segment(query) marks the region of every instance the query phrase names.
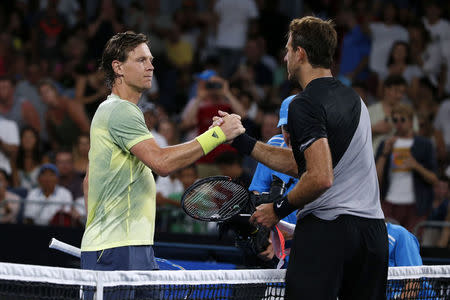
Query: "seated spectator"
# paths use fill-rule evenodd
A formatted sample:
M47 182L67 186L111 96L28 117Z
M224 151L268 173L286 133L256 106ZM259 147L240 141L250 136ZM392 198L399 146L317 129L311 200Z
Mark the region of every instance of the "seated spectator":
M444 222L446 218L449 206L449 190L448 181L445 179L440 179L434 187L434 197L433 201L432 210L428 218L428 221L435 221ZM441 235L442 229L441 227L425 227L422 234L421 244L422 246L433 247L437 246Z
M47 104L48 108L46 114L46 123L48 132L51 139L53 151L61 147L72 147L77 138L80 133L89 133L90 123L83 109L82 105L78 102L70 100L59 93L56 87L51 80L43 80L39 82L39 93L43 102Z
M13 167L17 154L19 143L19 130L17 125L14 121L6 119L0 115L0 167L6 171L8 175L12 174Z
M79 197L83 197L82 182L83 184L84 175L79 172L75 170L74 165L73 155L71 151L65 150L59 150L55 156L55 163L59 173L59 184L67 189L71 192L73 199L78 199Z
M201 232L200 227L198 223L195 227L193 222L181 209L181 198L185 190L197 180L198 176L196 166L192 164L166 177L159 177L156 181L156 202L159 209L158 210L157 226L159 231L173 232L177 233L186 232Z
M40 138L36 130L31 127L26 127L21 131L20 142L16 162L16 171L14 175L14 185L19 187L24 188L28 191L38 186L38 172L43 159L40 148Z
M436 154L431 143L428 139L415 135L413 131L413 111L411 107L405 104L398 104L392 108L391 113L392 122L395 128L394 136L382 141L376 152L376 167L381 191L382 207L386 218L390 218L399 222L403 226L412 231L417 223L426 220L427 216L431 209L433 196L433 185L437 183L438 179L435 173L437 168Z
M57 185L59 173L57 167L52 164L44 164L40 169L38 179L39 183L39 187L31 190L26 199L24 216L26 224L49 225L52 220L57 213L62 212L70 214L72 209L73 201L71 193L65 188Z
M0 223L16 223L18 214L20 209L20 197L6 189L10 186L8 182L8 176L5 170L0 169Z
M167 145L175 145L180 143L179 134L177 126L175 122L166 118L159 123L158 129L158 133L165 138L166 142L167 140Z
M394 130L393 125L390 121L391 111L392 107L397 104L400 103L406 94L406 87L407 89L406 81L400 76L393 75L395 76L389 76L384 82L383 91L383 98L378 102L373 104L368 107L369 114L372 127L372 140L374 153L375 153L381 140L385 139L391 135L392 135Z
M77 139L77 141L73 148L74 169L78 172L84 176L86 173L87 168L89 159L88 160L88 155L90 148L90 138L89 134L80 134Z
M41 128L40 120L38 112L31 102L15 93L15 81L10 77L4 77L0 77L0 115L7 119L15 121L19 127L19 128L23 128L25 126L32 126L38 133Z
M145 103L141 105L141 110L144 116L144 119L147 127L153 136L157 144L161 147L167 147L168 145L167 141L164 136L160 134L157 130L158 124L158 119L156 107L153 103L149 102Z
M417 65L413 64L411 57L410 51L410 47L408 43L403 41L396 41L393 45L390 51L387 63L387 69L385 73L384 72L379 74L380 81L380 89L382 89L381 80L385 80L388 76L395 75L403 77L407 83L407 93L409 98L415 100L417 97L419 86L419 81L423 74L421 70Z
M230 177L234 182L238 183L246 188L248 188L251 182L251 176L246 172L242 166L242 159L240 155L236 152L225 151L227 152L223 152L217 156L215 161L218 166L220 170L222 175Z

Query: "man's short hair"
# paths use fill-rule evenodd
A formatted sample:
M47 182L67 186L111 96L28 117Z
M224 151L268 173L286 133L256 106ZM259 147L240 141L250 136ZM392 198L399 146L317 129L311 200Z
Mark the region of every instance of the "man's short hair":
M125 62L128 57L129 52L136 48L139 44L145 43L148 45L149 42L147 36L141 33L137 34L132 31L126 31L128 32L119 33L110 38L106 44L102 55L102 59L100 63L100 69L105 72L105 82L107 87L111 89L113 84L115 80L118 76L114 71L112 67L112 63L115 59L121 62Z
M301 47L306 51L309 63L315 68L320 67L328 69L332 66L333 58L337 44L337 34L334 28L334 23L330 20L325 21L316 17L307 16L302 18L292 20L289 27L289 33L292 38L292 46L295 52L297 47Z
M391 116L394 116L392 115L397 114L405 117L409 119L409 120L413 120L414 115L414 111L412 107L410 105L403 103L399 103L395 105L394 105L391 110Z
M406 80L401 76L399 75L391 75L387 77L384 82L384 87L389 87L402 85L406 86L407 84Z
M17 85L16 84L16 79L15 81L14 77L7 75L4 75L0 76L0 81L9 81L12 85L13 86Z

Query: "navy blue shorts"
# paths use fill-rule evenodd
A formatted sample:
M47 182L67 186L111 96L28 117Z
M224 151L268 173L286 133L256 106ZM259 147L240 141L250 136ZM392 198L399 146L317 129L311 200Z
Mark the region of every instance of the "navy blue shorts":
M81 269L108 271L119 270L158 270L159 267L155 259L153 248L149 245L144 245L142 246L127 246L112 248L96 251L82 251L81 256Z
M149 245L142 246L126 246L107 249L96 251L81 251L81 269L102 271L125 270L158 270L159 267L155 259L153 248ZM104 290L104 299L110 300L143 298L150 299L156 299L160 298L158 292L139 290L136 291L130 287L123 287L121 288L111 288ZM94 291L84 290L82 299L87 300L93 300Z

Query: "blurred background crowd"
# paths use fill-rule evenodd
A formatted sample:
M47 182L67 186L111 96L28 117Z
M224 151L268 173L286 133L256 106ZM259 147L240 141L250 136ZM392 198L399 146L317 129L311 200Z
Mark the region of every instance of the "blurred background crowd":
M191 139L208 128L218 109L240 115L248 133L264 143L278 133L278 110L283 99L301 91L298 85L288 81L284 59L287 27L292 18L313 15L334 20L339 41L332 70L335 77L343 83L354 87L368 107L372 124L374 152L386 216L390 221L402 224L413 232L421 221L449 221L450 85L450 1L418 0L179 0L170 1L150 0L18 0L0 2L0 222L68 226L83 226L85 219L82 184L88 161L90 123L97 107L108 95L98 63L105 43L115 33L131 30L148 34L155 67L152 88L143 94L140 104L147 126L160 146L169 146ZM199 178L217 174L227 175L248 187L257 164L251 158L239 156L229 145L223 145L195 164L165 178L157 178L157 231L203 233L211 229L206 225L187 220L180 208L180 197L185 189ZM448 248L450 232L439 227L421 229L421 243ZM409 202L384 201L406 193Z

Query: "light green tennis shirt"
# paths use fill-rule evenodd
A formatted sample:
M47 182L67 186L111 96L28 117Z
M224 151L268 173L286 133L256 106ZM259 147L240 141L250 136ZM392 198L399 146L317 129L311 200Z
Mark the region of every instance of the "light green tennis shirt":
M134 245L153 245L156 203L155 198L156 193L154 180L151 170L129 151L131 147L144 140L153 138L146 126L142 112L136 105L111 94L98 108L93 118L90 131L91 143L89 154L89 172L88 213L86 227L83 237L81 247L82 251L95 251L109 248Z

